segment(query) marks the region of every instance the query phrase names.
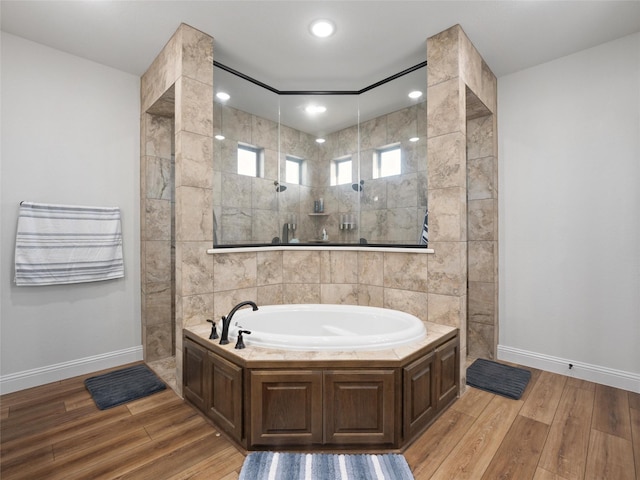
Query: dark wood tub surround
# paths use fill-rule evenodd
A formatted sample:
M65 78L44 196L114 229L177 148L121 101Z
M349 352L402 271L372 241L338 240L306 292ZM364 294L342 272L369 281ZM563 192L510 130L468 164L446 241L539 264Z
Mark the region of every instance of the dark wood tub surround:
M198 409L240 446L246 450L277 449L358 449L367 448L394 450L405 448L437 418L459 395L459 338L457 329L427 324L428 338L412 347L404 347L392 351L359 353L323 352L319 355L314 352L278 352L248 345L246 350L234 350L233 344L222 346L208 338L208 329L204 326L191 327L184 330L183 360L183 393L186 400Z

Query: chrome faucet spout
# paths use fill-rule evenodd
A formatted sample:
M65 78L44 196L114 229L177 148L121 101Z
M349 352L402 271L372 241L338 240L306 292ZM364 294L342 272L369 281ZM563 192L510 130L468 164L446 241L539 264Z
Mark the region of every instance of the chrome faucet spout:
M229 327L231 323L232 318L236 311L245 306L250 305L253 311L257 311L258 307L255 302L249 301L243 301L238 304L232 308L228 315L222 317L222 332L220 336L220 340L219 344L224 345L229 343L228 337Z

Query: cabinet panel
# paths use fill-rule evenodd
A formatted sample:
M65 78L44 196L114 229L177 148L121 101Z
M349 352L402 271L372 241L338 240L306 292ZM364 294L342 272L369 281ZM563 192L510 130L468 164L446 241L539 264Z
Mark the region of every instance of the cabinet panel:
M395 370L381 370L325 371L324 378L324 395L325 399L324 420L325 444L385 444L394 442L395 424Z
M250 445L317 444L322 443L322 372L302 370L300 371L251 371L250 383L251 387L251 432Z
M436 374L438 390L437 395L437 409L440 410L456 398L458 394L460 373L459 368L459 339L456 337L436 349L436 366L437 370Z
M208 398L206 414L222 429L238 441L242 438L242 408L243 404L242 389L242 368L210 352L208 358L210 366L210 388Z
M426 427L436 414L436 380L435 353L431 352L403 369L404 412L403 425L404 438L409 439Z
M193 342L185 340L183 347L183 392L185 397L203 412L206 410L206 383L208 378L206 361L207 357L207 351Z

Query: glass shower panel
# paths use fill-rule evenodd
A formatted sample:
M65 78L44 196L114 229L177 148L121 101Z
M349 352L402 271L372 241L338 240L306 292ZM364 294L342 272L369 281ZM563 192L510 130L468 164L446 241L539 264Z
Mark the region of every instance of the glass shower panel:
M280 168L281 190L278 194L280 231L282 243L357 243L359 239L358 228L359 194L352 188L359 177L358 104L356 95L280 95L281 118L280 133ZM287 182L287 165L300 170L299 183ZM338 172L343 182L337 182Z
M358 91L340 92L282 92L217 63L214 67L214 124L213 171L214 193L214 246L329 243L336 244L402 245L413 246L420 244L427 210L426 109L426 64L421 64ZM216 95L222 92L229 94L225 99ZM410 91L422 94L410 96Z
M278 153L279 149L279 106L278 95L214 66L214 143L213 147L214 245L268 244L279 235L275 219L278 215L278 204L277 191L279 179ZM221 97L220 93L226 93L230 98Z
M398 245L418 245L422 231L427 205L426 114L426 67L424 67L359 95L360 126L361 212L361 235L371 244ZM410 98L409 92L423 92L416 98Z

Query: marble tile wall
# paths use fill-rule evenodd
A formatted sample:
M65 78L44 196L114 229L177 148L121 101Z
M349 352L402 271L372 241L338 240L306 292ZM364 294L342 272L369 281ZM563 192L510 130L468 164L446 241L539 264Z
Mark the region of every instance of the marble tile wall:
M253 300L260 304L334 303L385 307L407 311L426 321L428 300L428 272L430 255L392 252L304 251L279 251L281 252L219 253L213 255L214 294L213 299L213 317L219 319L240 301Z
M497 159L495 155L495 115L487 115L467 120L467 133L468 155L467 161L468 183L468 260L469 264L468 311L468 356L494 359L497 347L497 243L498 239L497 224L498 220L497 209Z

